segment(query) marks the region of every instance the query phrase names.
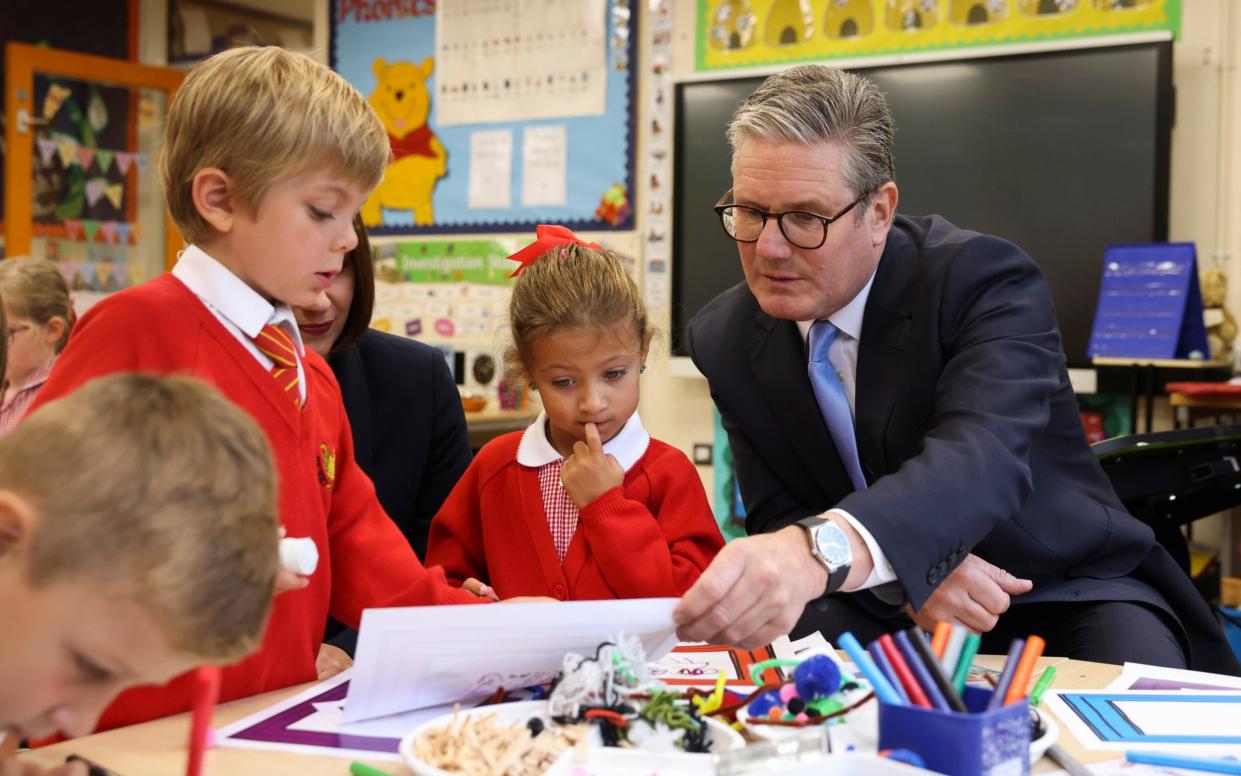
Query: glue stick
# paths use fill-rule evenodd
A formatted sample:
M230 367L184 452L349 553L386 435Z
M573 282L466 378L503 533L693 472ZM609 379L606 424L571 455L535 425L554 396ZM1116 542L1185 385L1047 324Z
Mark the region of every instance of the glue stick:
M279 543L279 557L282 568L294 574L305 576L313 574L317 566L319 557L316 545L311 538L291 538L287 537L281 539Z

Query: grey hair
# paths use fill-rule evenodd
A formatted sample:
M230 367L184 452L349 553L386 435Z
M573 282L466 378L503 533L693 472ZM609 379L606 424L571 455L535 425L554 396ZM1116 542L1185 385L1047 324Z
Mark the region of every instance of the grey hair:
M893 145L895 128L885 97L871 81L852 73L820 65L799 65L767 78L738 108L729 123L727 134L734 158L739 147L747 139L790 141L808 144L828 142L836 144L843 150L846 160L846 181L855 195L872 192L895 177Z

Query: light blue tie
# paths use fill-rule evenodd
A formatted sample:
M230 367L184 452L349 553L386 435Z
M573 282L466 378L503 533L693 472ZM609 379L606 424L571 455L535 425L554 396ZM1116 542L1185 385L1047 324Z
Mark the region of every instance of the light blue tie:
M838 452L855 490L864 490L868 486L861 470L851 410L843 385L834 367L828 359L829 348L840 332L830 321L816 321L810 329L808 375L819 407Z

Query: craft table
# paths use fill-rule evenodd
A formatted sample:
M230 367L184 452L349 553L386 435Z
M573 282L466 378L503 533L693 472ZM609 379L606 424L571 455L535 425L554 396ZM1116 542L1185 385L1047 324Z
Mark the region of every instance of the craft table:
M189 718L185 714L89 736L25 753L23 759L49 766L61 763L69 753L75 753L92 760L124 776L173 776L184 772ZM315 776L346 776L349 771L349 759L222 747L217 747L207 754L204 772L207 776L230 776L244 774ZM1117 666L1056 658L1043 658L1034 673L1036 678L1048 664L1058 667L1053 689L1101 689L1120 675L1121 668ZM302 685L221 705L215 712L214 726L219 727L261 710L306 689L309 685ZM1059 743L1082 762L1116 759L1121 755L1111 752L1086 752L1061 727ZM410 776L409 770L392 762L366 761L370 764L397 776ZM978 656L976 663L999 670L1003 656ZM1058 766L1045 757L1033 768L1034 772L1055 770Z

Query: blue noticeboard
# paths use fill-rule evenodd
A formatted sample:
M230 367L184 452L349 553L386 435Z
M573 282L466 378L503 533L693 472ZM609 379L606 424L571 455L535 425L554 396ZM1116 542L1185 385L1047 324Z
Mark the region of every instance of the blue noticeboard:
M1194 243L1183 242L1109 245L1106 250L1098 304L1088 351L1089 357L1117 357L1163 359L1209 357Z
M437 40L436 14L451 6L453 0L331 0L330 65L369 99L387 128L396 156L422 156L429 161L399 170L395 157L384 178L393 185L391 198L382 185L372 198L377 211L362 210L363 219L371 235L417 235L528 231L541 223L560 224L575 230L626 230L634 227L638 12L642 4L631 0L607 0L598 6L604 15L606 79L603 114L568 115L484 123L443 125L436 112L446 89L468 91L470 83L444 84L436 68ZM527 176L535 181L541 173L538 167L527 170L523 150L528 131L562 130L564 142L563 202L556 204L527 204L524 192ZM489 132L509 139L507 204L471 204L470 181L474 142ZM551 2L459 0L455 8L478 11L481 17L528 8L548 16L549 40L557 6L574 9L581 0ZM502 59L479 55L475 95L480 81L485 89L535 88L509 83ZM530 40L531 56L557 72L556 62ZM541 99L554 103L559 86L548 86ZM502 41L469 41L473 52ZM436 142L442 147L442 166L434 165ZM388 93L399 99L395 107L385 97Z

